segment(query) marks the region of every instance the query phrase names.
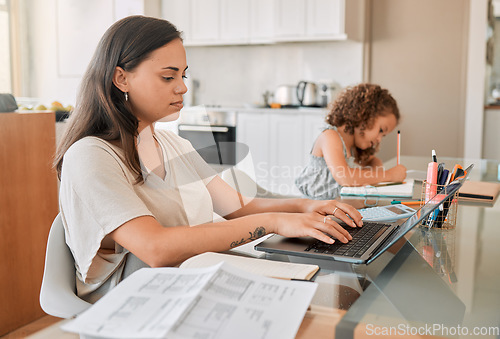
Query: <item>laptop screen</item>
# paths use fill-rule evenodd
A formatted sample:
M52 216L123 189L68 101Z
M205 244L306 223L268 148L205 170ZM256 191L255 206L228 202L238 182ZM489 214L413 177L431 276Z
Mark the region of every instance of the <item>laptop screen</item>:
M378 254L383 252L394 244L398 240L430 214L435 209L447 199L451 197L463 184L467 178L473 165L470 165L465 171L465 175L459 179L455 180L445 187L432 198L396 229L390 237L384 241L384 245L377 252L370 261L378 256Z

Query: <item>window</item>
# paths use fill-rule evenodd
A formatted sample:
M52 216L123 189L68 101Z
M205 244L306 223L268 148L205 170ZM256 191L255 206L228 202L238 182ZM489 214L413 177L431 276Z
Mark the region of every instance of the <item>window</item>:
M10 38L10 30L9 9L9 5L8 0L0 0L0 93L12 93L12 76Z

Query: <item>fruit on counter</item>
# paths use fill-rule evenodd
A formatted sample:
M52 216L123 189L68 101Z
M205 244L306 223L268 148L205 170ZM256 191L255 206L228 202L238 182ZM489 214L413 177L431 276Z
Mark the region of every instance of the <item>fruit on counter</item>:
M39 105L38 105L33 109L38 110L47 110L47 107L45 105L41 104Z
M73 110L75 108L71 105L67 105L64 109L64 110L69 112Z
M51 105L50 109L56 111L61 111L65 110L64 106L59 102L57 101L55 101L51 103Z

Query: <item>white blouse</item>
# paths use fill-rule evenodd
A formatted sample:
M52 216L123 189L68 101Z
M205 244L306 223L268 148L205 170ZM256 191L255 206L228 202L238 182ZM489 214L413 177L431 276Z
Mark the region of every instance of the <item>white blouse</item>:
M129 220L142 216L153 216L163 227L209 223L213 221L213 207L211 198L206 186L215 177L215 172L199 155L188 141L169 131L155 131L155 136L161 147L166 173L163 179L148 170L141 164L144 184L134 184L135 178L123 161L123 150L97 137L86 137L73 144L64 155L61 178L60 193L60 209L66 236L66 241L71 250L75 260L78 296L91 302L95 301L135 270L146 265L126 249L115 243L114 250L102 249L101 243L105 236ZM127 261L130 266L127 270Z

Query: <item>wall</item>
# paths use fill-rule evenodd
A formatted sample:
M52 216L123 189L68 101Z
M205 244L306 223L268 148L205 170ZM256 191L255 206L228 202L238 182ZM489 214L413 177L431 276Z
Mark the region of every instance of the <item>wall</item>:
M468 0L447 0L437 1L431 0L411 1L389 0L377 0L372 2L372 11L370 72L369 77L371 81L382 85L390 90L398 102L403 117L399 128L402 133L402 155L430 155L432 149L436 149L438 155L454 157L463 155L463 140L464 130L466 58L467 54ZM394 156L396 151L396 131L386 138L380 156L386 159Z
M197 102L205 104L262 104L263 100L262 95L266 90L273 92L278 85L285 84L296 84L301 80L335 82L344 87L362 81L362 44L351 41L331 42L285 43L273 45L232 46L214 47L187 47L187 54L190 76L199 81L200 85L196 92Z

